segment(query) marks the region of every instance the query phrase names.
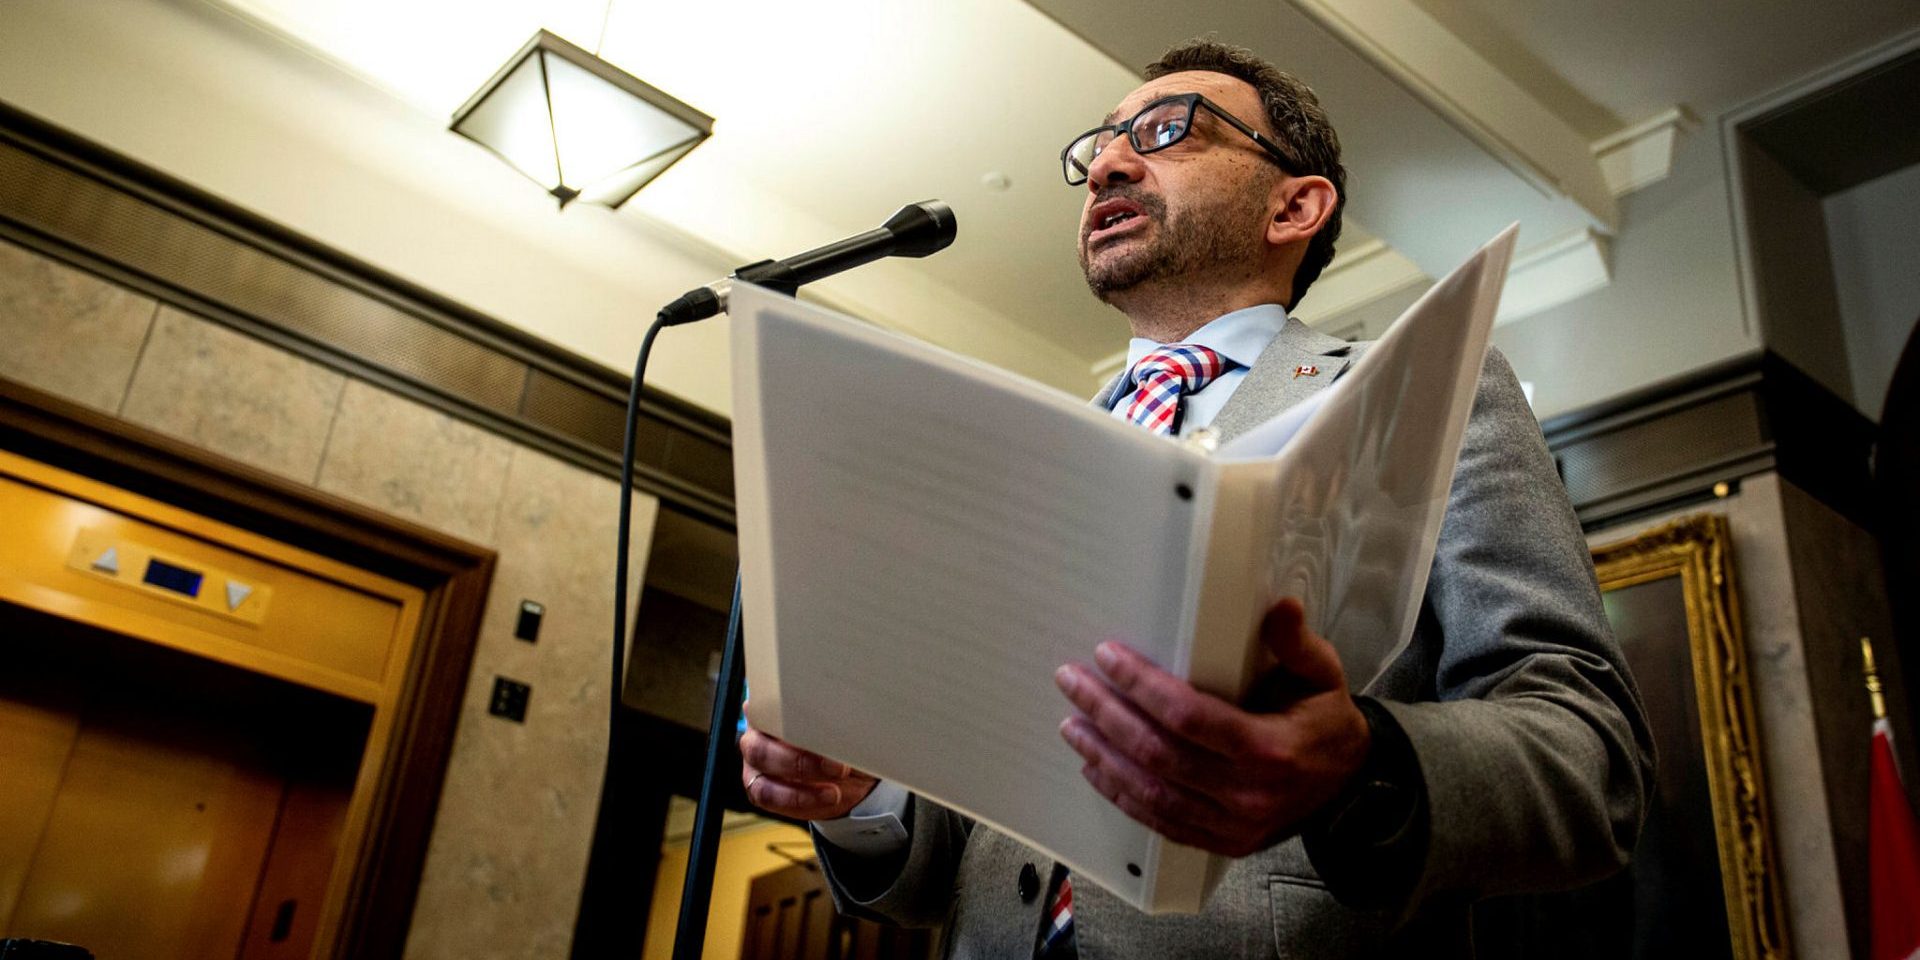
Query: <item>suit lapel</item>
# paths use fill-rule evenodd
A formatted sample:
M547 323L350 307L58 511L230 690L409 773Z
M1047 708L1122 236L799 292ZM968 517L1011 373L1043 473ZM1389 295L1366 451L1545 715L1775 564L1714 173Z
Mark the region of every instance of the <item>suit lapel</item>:
M1350 363L1351 343L1315 331L1299 320L1290 317L1249 371L1211 425L1225 442L1309 397L1335 380ZM1302 367L1318 368L1314 374L1296 373Z
M1127 384L1129 370L1123 366L1122 370L1107 382L1103 388L1097 393L1090 403L1095 408L1101 410L1111 410L1116 392Z

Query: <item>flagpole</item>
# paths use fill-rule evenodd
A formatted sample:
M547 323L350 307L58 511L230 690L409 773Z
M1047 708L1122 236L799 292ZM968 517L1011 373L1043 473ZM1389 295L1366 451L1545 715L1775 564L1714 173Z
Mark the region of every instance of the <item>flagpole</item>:
M1864 637L1860 638L1866 682L1875 718L1870 750L1868 856L1869 894L1869 960L1920 960L1920 894L1920 827L1916 822L1894 758L1880 679L1875 669L1870 641Z
M1874 719L1878 721L1886 719L1886 711L1881 681L1876 671L1870 638L1864 636L1860 638L1866 686L1870 697Z

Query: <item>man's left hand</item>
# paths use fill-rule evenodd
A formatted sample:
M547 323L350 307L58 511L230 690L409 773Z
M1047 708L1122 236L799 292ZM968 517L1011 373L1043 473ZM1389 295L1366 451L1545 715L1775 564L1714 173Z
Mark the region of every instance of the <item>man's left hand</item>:
M1270 610L1261 627L1262 640L1279 664L1259 686L1271 692L1248 710L1200 691L1119 642L1105 642L1095 650L1100 673L1082 664L1067 664L1055 672L1056 683L1080 712L1062 722L1061 734L1086 762L1082 773L1094 787L1128 815L1176 842L1234 857L1247 856L1297 833L1305 820L1340 793L1366 759L1371 737L1368 722L1353 702L1336 652L1326 640L1306 627L1301 603L1287 598Z

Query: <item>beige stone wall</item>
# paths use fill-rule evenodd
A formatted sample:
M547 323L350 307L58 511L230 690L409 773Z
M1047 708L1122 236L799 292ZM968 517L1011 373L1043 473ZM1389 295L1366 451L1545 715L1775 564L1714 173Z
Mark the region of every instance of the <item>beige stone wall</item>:
M0 375L193 443L202 448L497 551L499 560L465 696L406 952L409 959L558 958L568 955L597 809L605 755L617 483L522 446L407 399L10 244L0 242ZM487 715L485 705L496 674L533 686L525 725ZM642 578L657 501L635 494L633 584ZM510 635L522 599L538 600L547 612L537 645Z

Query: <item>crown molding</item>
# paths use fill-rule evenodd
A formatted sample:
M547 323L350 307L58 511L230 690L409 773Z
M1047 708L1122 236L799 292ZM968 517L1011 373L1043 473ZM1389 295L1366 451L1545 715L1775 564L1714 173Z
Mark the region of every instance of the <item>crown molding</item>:
M1315 282L1295 313L1304 321L1319 328L1346 312L1417 283L1430 282L1431 278L1416 264L1382 240L1375 239L1341 253Z
M1594 141L1591 147L1608 187L1616 198L1664 179L1669 175L1677 145L1681 137L1699 127L1699 121L1684 106L1676 105L1666 111Z
M1495 322L1497 326L1542 312L1605 286L1611 279L1609 242L1606 236L1590 228L1584 228L1561 236L1517 256L1510 269Z

